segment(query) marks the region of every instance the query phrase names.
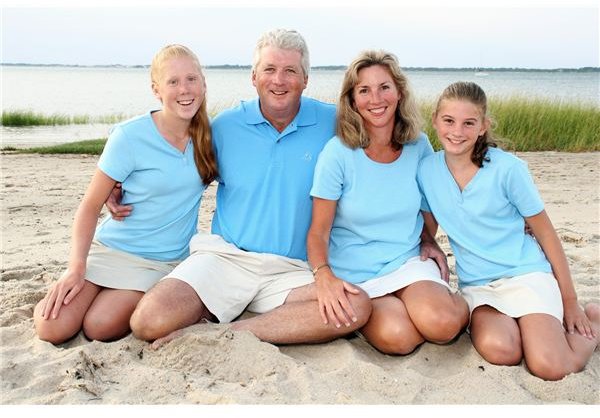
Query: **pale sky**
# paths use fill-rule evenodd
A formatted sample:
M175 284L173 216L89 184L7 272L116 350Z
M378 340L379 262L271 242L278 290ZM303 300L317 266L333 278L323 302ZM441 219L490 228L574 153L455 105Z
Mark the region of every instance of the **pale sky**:
M85 65L113 64L147 65L158 48L170 43L181 43L194 50L204 65L233 64L250 65L256 40L262 32L278 27L298 30L307 39L312 65L347 65L361 50L370 48L385 49L397 55L403 67L481 67L572 68L599 65L599 2L592 0L554 1L512 0L484 2L422 0L418 2L406 2L379 0L317 0L293 1L177 0L168 1L147 0L142 3L128 0L100 2L2 0L2 48L0 61L6 63L74 64Z

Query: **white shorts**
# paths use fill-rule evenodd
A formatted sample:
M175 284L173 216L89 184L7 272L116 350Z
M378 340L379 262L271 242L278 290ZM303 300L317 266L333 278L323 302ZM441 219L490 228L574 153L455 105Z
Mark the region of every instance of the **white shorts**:
M96 241L93 240L87 260L86 275L87 280L97 285L114 289L133 290L145 292L157 283L161 278L170 273L179 261L167 262L147 259L125 252L108 247Z
M206 307L221 323L230 322L239 316L245 309L257 313L265 313L283 304L291 290L315 282L307 262L274 254L249 252L242 250L227 242L219 235L200 233L194 236L190 243L190 256L176 267L167 277L179 279L190 285L196 292Z
M374 298L386 295L401 289L419 281L432 281L440 284L450 289L449 285L441 278L441 274L436 262L429 258L422 262L418 256L409 259L398 269L390 273L355 285L361 288L368 294L370 298Z
M488 305L513 318L518 318L530 314L540 313L552 315L562 324L563 320L563 308L560 290L553 274L544 272L535 272L517 276L498 279L481 286L465 286L459 291L468 303L471 315L476 306Z

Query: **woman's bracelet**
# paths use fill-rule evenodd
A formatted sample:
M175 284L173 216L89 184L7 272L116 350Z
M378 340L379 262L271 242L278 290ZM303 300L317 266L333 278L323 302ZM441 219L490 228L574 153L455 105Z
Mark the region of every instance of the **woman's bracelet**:
M321 269L326 267L330 268L329 264L327 263L325 263L318 266L313 269L312 270L313 277L316 276L317 272Z

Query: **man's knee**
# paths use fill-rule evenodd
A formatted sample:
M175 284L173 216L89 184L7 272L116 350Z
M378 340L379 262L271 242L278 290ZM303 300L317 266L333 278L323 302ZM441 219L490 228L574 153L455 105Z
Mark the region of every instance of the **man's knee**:
M370 297L361 289L359 294L349 294L349 300L356 314L357 321L353 324L357 329L362 328L368 321L370 317L372 310L372 305Z
M133 313L130 320L130 327L134 336L139 339L150 341L163 337L176 330L194 324L201 319L204 306L193 288L188 284L177 279L168 279L158 284L141 299Z

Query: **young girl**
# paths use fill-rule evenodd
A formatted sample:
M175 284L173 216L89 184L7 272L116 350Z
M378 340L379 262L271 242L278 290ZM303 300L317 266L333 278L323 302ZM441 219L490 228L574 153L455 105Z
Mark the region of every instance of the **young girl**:
M313 217L307 240L308 260L313 268L320 310L324 323L331 322L338 326L348 322L353 312L346 294L360 287L371 297L372 313L367 323L360 331L367 341L380 351L390 354L408 354L425 341L445 343L451 340L467 325L469 308L461 296L449 290L446 258L424 226L427 221L421 213L421 196L416 179L419 160L434 152L427 137L420 130L420 115L406 78L393 55L382 51L365 51L350 64L344 78L338 106L337 135L328 142L318 159L311 194L313 198Z
M154 58L151 67L152 92L162 102L162 109L142 115L117 125L108 140L95 172L75 216L70 257L67 270L35 308L34 321L38 337L57 345L69 339L82 329L89 339L104 341L117 339L129 333L129 319L137 303L146 291L189 254L188 244L197 227L197 219L202 192L218 173L213 153L205 99L206 87L199 61L192 51L182 45L169 45L160 50ZM135 205L136 209L122 223L108 217L96 228L101 208L117 182L122 182L123 203Z
M481 88L474 83L458 82L446 88L439 99L433 117L433 125L444 150L421 160L418 179L431 211L448 236L455 256L460 289L467 301L471 312L470 334L475 348L490 363L501 365L518 365L523 357L532 374L547 380L558 380L568 374L582 370L598 344L600 321L600 306L588 303L584 312L578 304L567 261L558 237L544 209L543 203L524 162L513 155L497 149L491 141L490 122L487 116L487 99ZM534 237L524 232L525 222L529 225Z

